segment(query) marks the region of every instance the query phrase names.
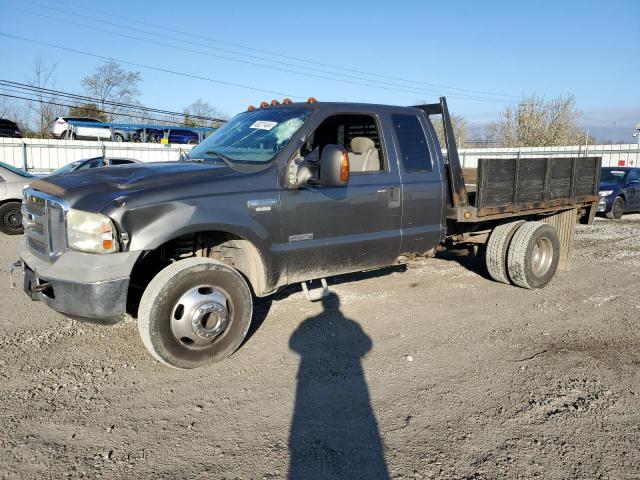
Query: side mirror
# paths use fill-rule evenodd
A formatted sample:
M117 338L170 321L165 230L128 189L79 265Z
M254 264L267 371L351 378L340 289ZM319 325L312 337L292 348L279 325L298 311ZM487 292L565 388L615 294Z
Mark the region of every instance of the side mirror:
M334 187L344 186L348 183L350 172L348 152L340 145L331 144L325 146L322 153L319 164L319 179L318 183L323 186Z
M318 147L304 157L301 163L297 164L289 164L293 169L289 175L291 183L298 187L309 186L313 185L318 186L337 187L344 186L348 183L350 171L348 153L341 145L330 144L325 146L320 156Z

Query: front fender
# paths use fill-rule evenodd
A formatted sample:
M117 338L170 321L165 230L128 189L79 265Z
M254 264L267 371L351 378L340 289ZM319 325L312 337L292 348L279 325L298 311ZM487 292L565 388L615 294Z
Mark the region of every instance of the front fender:
M128 249L131 251L154 250L168 241L186 234L207 231L221 231L236 235L250 241L260 250L268 247L270 237L266 227L246 211L241 211L237 208L211 208L179 202L168 202L160 204L142 207L125 212L120 222L124 230L128 233L129 239Z

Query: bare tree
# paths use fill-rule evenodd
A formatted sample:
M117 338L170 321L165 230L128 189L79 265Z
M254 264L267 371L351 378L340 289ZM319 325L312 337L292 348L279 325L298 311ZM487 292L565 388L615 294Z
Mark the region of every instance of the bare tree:
M183 124L189 126L199 125L215 127L219 126L220 122L215 120L224 120L228 116L221 111L200 98L183 109L185 116L183 120ZM202 119L197 117L205 117L209 120Z
M63 107L53 104L59 101L55 93L45 93L42 89L55 90L56 82L55 72L57 65L56 63L49 63L40 56L37 56L34 62L33 71L32 75L28 82L31 86L36 87L33 95L37 98L35 102L29 102L24 113L18 116L22 117L22 121L37 137L44 138L48 136L50 127L53 121L59 116L63 114Z
M468 134L467 120L463 117L458 115L450 114L450 117L453 129L457 147L460 148L464 148ZM446 145L444 135L444 126L441 118L437 118L433 123L438 139L442 148L446 148ZM417 103L420 105L426 105L433 102L429 102L426 100L422 100Z
M82 79L82 84L87 94L95 98L99 109L104 112L108 121L112 121L116 119L121 112L131 110L126 107L112 105L110 102L125 104L131 104L135 102L140 93L138 86L141 80L140 72L127 71L114 61L110 60L101 66L97 68L93 75L87 76Z
M581 114L575 107L575 98L572 94L547 101L542 97L533 94L522 99L516 107L510 106L505 108L496 124L496 136L504 147L527 147L572 145L581 144L590 140L585 133L578 125L578 121Z

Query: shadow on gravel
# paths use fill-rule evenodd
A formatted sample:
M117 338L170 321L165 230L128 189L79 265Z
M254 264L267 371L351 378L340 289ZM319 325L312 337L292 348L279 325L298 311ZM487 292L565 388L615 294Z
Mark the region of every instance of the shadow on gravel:
M469 250L465 249L461 249L457 250L448 250L436 253L436 258L451 261L455 261L463 267L488 280L493 281L488 272L485 259L484 250L482 249L476 254Z
M289 347L301 356L297 379L296 398L289 440L290 460L288 478L292 480L305 479L388 479L389 477L378 427L370 402L369 393L360 359L372 348L372 342L356 321L347 318L341 313L339 297L333 293L322 300L323 312L302 322L290 338Z
M303 291L299 283L293 284L281 289L276 293L267 297L261 298L254 298L254 312L250 328L242 344L246 344L257 331L268 316L269 311L273 302L283 300L291 295ZM386 276L394 273L407 271L407 265L395 265L382 268L331 277L327 279L329 286ZM318 286L316 281L309 284L309 288L314 288Z

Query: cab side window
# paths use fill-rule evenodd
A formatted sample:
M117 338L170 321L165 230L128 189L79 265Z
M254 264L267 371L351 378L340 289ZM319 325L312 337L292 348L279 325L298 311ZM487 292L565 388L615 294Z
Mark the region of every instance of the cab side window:
M640 181L640 170L631 170L631 171L628 178L628 182L636 182Z
M301 152L304 156L318 147L321 155L323 147L329 144L341 145L348 151L351 173L379 172L385 169L385 162L380 139L378 124L373 116L364 114L338 114L325 119L308 139Z
M407 172L428 172L432 171L432 163L426 137L418 118L414 115L408 114L392 114L391 116L395 134L399 147L401 160L403 164L404 168Z

